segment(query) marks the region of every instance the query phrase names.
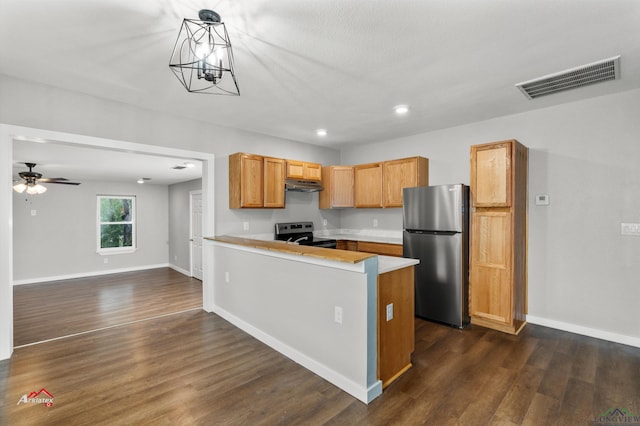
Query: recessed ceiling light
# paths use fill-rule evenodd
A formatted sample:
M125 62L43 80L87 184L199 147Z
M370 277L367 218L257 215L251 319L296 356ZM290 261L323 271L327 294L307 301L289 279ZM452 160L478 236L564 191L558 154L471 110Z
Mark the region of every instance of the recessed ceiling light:
M327 133L326 129L318 129L316 132L317 135L320 136L326 136L327 134Z
M405 114L408 112L409 108L407 105L398 105L394 107L394 112L395 110L396 114L401 115Z
M140 178L141 179L138 179L137 183L140 184L144 184L145 180L144 182L144 179Z
M186 162L184 163L187 168L191 168L195 167L195 164L191 162Z

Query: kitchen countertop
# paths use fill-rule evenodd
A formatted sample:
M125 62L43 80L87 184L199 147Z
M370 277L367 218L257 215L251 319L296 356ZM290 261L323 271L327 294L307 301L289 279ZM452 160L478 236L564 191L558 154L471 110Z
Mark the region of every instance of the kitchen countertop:
M420 261L418 259L404 258L382 255L378 255L378 274L380 275L384 273L389 272L411 266L417 265Z
M413 259L379 255L368 253L332 249L301 245L276 241L269 241L239 237L227 236L217 236L215 237L205 237L206 240L255 248L286 253L315 258L350 263L357 263L375 256L378 258L378 275L418 264L419 260Z

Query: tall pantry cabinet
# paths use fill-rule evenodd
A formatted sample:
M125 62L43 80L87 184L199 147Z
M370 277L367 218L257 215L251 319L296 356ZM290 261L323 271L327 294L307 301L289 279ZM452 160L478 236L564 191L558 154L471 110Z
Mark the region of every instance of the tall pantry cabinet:
M525 324L527 289L527 179L528 149L514 139L486 144L471 146L471 193L470 286L470 314L472 323L517 335Z

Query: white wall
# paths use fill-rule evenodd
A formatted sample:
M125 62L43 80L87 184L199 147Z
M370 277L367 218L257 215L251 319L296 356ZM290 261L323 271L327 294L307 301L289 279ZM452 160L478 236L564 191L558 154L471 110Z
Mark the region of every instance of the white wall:
M190 191L201 190L202 186L202 179L196 179L190 181L169 185L169 263L179 270L190 272L190 261L190 206Z
M329 261L235 246L228 248L217 243L205 242L214 247L215 312L280 352L363 401L367 403L381 393L381 383L377 378L376 296L378 263L375 257L356 264ZM335 306L343 309L342 323L338 324L334 319Z
M38 282L69 277L105 273L112 271L140 269L168 264L168 189L166 185L136 184L90 181L82 181L81 185L75 186L48 184L46 193L33 196L13 192L13 231L14 283ZM104 256L97 253L97 237L96 233L97 219L96 195L124 195L136 197L137 230L137 248L135 252Z
M469 183L469 149L471 145L514 138L529 147L529 321L620 341L640 346L640 284L640 237L620 236L620 222L640 223L640 142L640 90L587 100L381 143L347 149L342 152L341 162L355 164L418 155L430 158L430 184ZM373 217L381 217L380 228L402 229L401 210L347 210L342 217L342 227L355 227L359 224L370 224ZM550 206L534 206L534 194L550 194Z

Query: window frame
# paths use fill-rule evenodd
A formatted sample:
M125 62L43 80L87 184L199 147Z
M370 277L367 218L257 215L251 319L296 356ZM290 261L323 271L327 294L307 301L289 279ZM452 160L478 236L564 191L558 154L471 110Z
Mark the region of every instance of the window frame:
M96 252L101 255L132 253L137 250L137 223L136 200L136 195L96 195L96 204L97 208L96 213L96 238ZM102 235L102 225L108 225L110 224L130 224L132 228L132 241L131 246L121 247L101 247ZM131 205L129 221L107 222L103 222L101 219L101 201L105 199L122 199L129 200Z

